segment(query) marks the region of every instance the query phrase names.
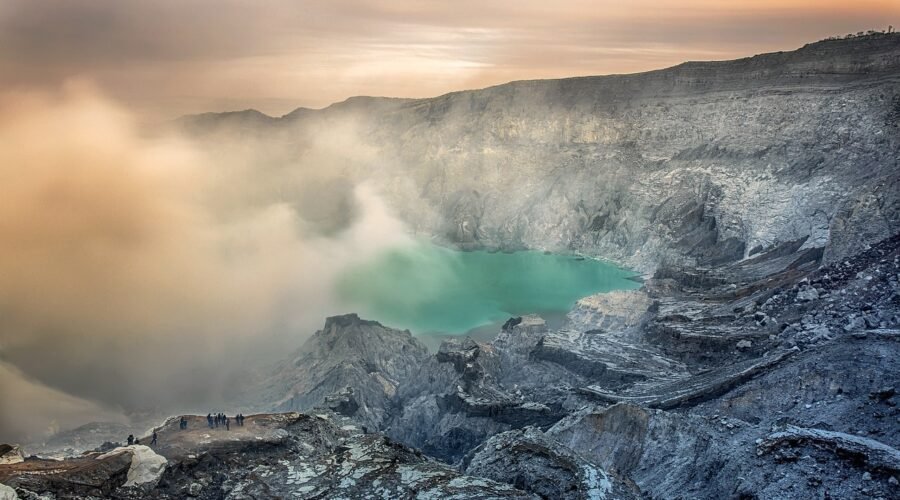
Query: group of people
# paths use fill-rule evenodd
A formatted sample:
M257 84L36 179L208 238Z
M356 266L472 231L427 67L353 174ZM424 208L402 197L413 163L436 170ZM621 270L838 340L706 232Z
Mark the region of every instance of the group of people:
M217 428L220 426L224 426L226 430L230 430L231 418L222 413L218 413L215 415L208 413L207 418L209 428ZM238 426L243 426L245 418L241 413L233 417Z
M127 438L127 445L129 446L136 445L140 445L140 439L131 434ZM151 441L150 446L156 445L158 441L158 435L156 430L154 429L152 433Z
M216 428L220 426L225 426L226 430L230 430L231 418L222 413L213 414L209 413L207 417L209 428ZM131 434L127 438L127 446L141 445L140 439ZM179 428L185 431L188 427L188 421L185 416L181 416L179 422ZM244 426L245 416L239 413L234 418L235 423L239 426ZM158 440L157 430L153 429L150 446L156 445Z

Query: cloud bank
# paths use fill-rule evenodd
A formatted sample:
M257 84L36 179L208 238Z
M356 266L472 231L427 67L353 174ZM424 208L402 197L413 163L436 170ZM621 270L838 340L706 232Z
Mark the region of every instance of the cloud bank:
M329 314L341 311L332 294L333 281L342 268L383 248L407 242L405 228L389 214L374 192L364 186L347 185L347 225L324 235L303 217L295 194L304 192L305 183L322 184L322 179L303 175L304 167L254 165L251 153L214 157L173 136L149 136L137 129L128 113L87 86L77 83L56 94L20 93L0 96L0 357L20 369L45 398L5 391L0 411L0 429L22 429L3 424L35 413L37 428L52 420L76 423L108 406L147 411L181 407L198 408L221 401L255 362L253 346L290 331L295 346ZM67 404L51 405L40 401L60 392L72 395ZM344 155L357 154L344 139ZM68 415L43 415L53 407Z

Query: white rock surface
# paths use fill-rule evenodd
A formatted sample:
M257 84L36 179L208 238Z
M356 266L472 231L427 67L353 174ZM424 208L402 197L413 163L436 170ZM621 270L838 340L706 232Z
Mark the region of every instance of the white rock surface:
M16 445L9 445L12 447L0 455L0 465L9 465L19 463L24 461L24 457L22 452L20 448ZM5 448L5 445L2 447Z
M0 500L19 500L19 497L14 489L6 485L0 484Z
M618 329L623 330L637 325L650 306L651 301L645 292L638 290L630 291L614 291L595 294L578 300L574 308L567 315L572 327L583 330L594 329Z
M163 473L167 464L167 460L163 456L159 455L147 446L141 445L131 445L133 446L120 447L97 457L98 460L123 453L131 453L132 457L132 461L127 476L127 480L124 486L136 486L151 483L155 484L159 479Z

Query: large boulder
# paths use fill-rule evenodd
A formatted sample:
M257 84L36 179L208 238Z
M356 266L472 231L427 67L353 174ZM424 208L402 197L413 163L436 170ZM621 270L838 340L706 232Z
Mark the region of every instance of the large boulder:
M165 470L167 463L167 459L153 451L150 447L142 445L133 445L131 446L117 448L109 452L96 457L97 460L101 460L122 454L130 454L131 458L131 463L127 475L127 479L123 486L138 486L149 485L151 487L157 483Z
M24 461L24 456L18 445L0 444L0 465L6 465L18 463Z

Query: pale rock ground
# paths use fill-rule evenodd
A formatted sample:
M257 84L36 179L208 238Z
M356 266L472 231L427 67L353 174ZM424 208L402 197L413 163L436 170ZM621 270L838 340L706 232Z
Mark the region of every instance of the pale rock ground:
M19 500L19 497L14 489L6 485L0 484L0 500Z

